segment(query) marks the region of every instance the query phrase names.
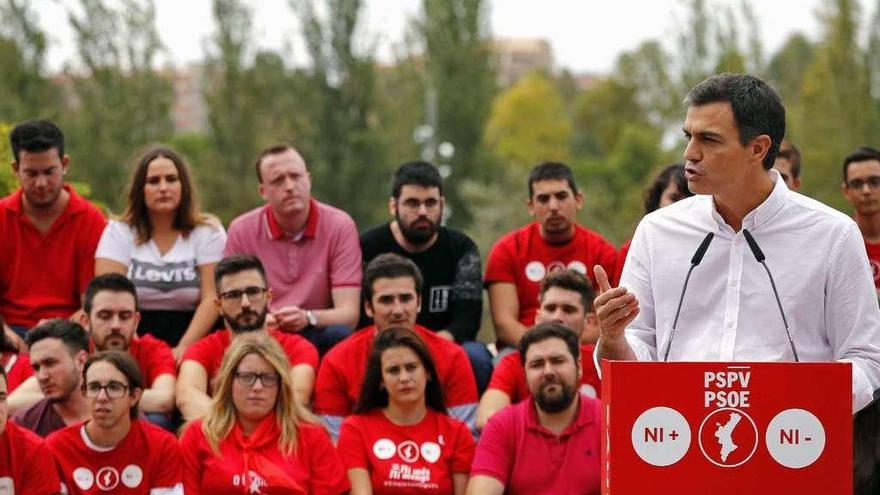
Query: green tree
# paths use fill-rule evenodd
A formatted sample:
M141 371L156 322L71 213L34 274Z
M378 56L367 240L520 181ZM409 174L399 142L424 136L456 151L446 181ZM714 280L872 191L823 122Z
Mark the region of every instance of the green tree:
M377 91L377 81L372 45L359 52L355 35L362 9L360 0L326 0L324 5L327 16L319 15L314 0L292 0L290 4L300 19L311 66L306 72L311 96L309 114L315 128L308 149L309 165L313 180L313 188L321 199L347 211L361 225L368 225L385 219L387 215L384 204L371 195L354 193L356 191L386 191L391 167L386 153L387 147L382 137Z
M459 184L469 178L489 178L480 174L480 170L490 170L486 166L488 158L482 143L490 107L496 88L488 22L488 2L484 0L422 0L422 13L415 21L415 29L419 35L425 57L427 93L436 95L436 122L428 122L434 126L434 143L450 142L454 147L455 153L449 161L454 173L446 180L448 201L455 212L451 222L458 227L468 225L472 219L468 203L459 197Z
M9 139L9 134L11 131L11 126L0 121L0 197L6 196L15 190L17 186L17 182L9 165L13 159Z
M72 94L67 104L71 108L62 115L61 123L69 137L73 178L91 183L95 198L118 208L137 152L148 143L166 140L173 134L170 110L173 94L171 84L154 70L155 61L162 48L155 25L155 8L151 0L123 0L113 3L101 0L79 0L79 12L68 10L68 19L73 30L77 46L78 64L67 67L67 77L73 81Z
M815 55L815 46L803 33L793 33L772 57L768 66L767 76L769 81L779 93L787 107L793 107L799 103L800 95L807 69L812 65Z
M563 106L562 97L557 88L545 75L536 72L525 76L508 89L498 95L493 103L491 112L486 129L486 142L499 161L513 177L520 177L539 161L571 161L570 145L572 138L572 124Z

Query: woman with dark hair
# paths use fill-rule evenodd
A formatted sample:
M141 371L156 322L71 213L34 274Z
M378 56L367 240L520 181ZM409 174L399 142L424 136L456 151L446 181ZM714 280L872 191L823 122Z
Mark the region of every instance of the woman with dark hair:
M149 150L141 158L134 171L128 193L126 210L121 219L112 221L107 225L96 251L95 275L113 272L129 276L136 286L141 317L139 334L148 332L172 346L175 358L179 359L185 349L210 331L218 316L214 303L215 292L213 271L225 248L226 233L218 219L200 212L194 186L187 167L182 158L170 149L158 147Z
M348 470L353 495L375 494L380 495L426 493L464 495L475 447L468 426L447 415L442 392L434 362L425 344L413 331L404 328L394 327L381 332L374 341L355 414L347 418L341 426L338 449Z
M688 188L683 164L676 163L666 167L659 173L645 193L645 215L693 195ZM617 264L612 282L615 287L619 283L625 261L630 245L630 239L622 245L617 258Z
M3 370L7 381L7 392L12 393L21 383L34 374L31 365L28 352L20 352L19 348L4 330L5 321L0 314L0 366Z
M184 460L184 488L187 495L224 495L232 493L260 493L278 495L336 495L348 492L349 486L342 464L326 432L313 415L301 406L295 397L288 358L276 340L263 332L253 332L236 338L226 352L218 374L216 390L210 410L205 417L190 424L180 438Z

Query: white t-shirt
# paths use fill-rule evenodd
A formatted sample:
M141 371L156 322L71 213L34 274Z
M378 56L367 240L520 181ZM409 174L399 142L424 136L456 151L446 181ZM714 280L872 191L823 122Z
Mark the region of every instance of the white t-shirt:
M199 224L188 236L179 236L170 250L162 255L152 239L142 244L137 244L135 229L122 221L112 220L107 225L98 244L95 257L108 259L128 266L128 276L137 288L139 306L143 310L193 311L200 301L200 285L199 266L215 263L222 259L227 235L222 225Z

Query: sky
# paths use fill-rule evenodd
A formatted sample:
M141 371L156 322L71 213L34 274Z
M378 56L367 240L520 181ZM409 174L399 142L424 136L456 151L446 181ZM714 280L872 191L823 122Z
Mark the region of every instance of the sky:
M612 69L616 56L648 39L672 40L686 18L684 0L495 0L490 3L490 26L493 36L544 38L550 41L557 66L577 72L606 73ZM156 0L158 31L169 52L167 61L178 65L202 59L213 25L210 0ZM752 4L759 6L756 11L766 54L775 51L791 33L799 31L814 39L818 34L815 11L821 0L752 0ZM395 50L400 44L410 19L418 14L420 0L365 0L365 21L361 26L360 40L375 43L380 61L392 61ZM277 49L288 47L294 63L306 64L300 43L296 40L297 24L286 0L250 0L255 14L254 20L255 36L259 47ZM59 0L33 0L40 12L41 21L51 35L49 61L51 70L59 70L74 54L74 47L63 8L59 8ZM739 5L739 1L715 0L715 5ZM60 0L64 5L76 2Z

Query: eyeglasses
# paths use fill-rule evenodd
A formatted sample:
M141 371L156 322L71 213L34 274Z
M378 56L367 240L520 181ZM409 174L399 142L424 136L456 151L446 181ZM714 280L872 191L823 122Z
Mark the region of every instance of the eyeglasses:
M111 381L104 385L98 382L89 382L83 386L84 395L88 398L97 398L102 390L106 391L107 398L114 399L122 398L126 393L129 387L128 386L116 381Z
M864 179L854 179L850 181L846 186L851 189L860 190L866 185L868 185L869 189L876 189L880 188L880 176L870 176Z
M251 286L240 290L236 289L223 292L219 294L220 298L225 301L231 303L237 303L241 302L243 296L247 296L248 300L254 302L259 302L264 298L267 288L255 286Z
M237 372L233 375L239 383L244 386L250 387L254 386L258 378L260 380L262 387L271 388L277 387L280 381L280 376L276 373L272 372L268 373Z

